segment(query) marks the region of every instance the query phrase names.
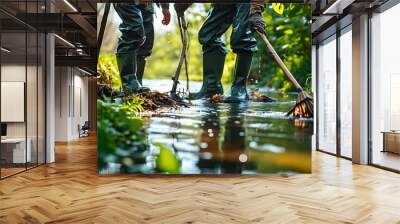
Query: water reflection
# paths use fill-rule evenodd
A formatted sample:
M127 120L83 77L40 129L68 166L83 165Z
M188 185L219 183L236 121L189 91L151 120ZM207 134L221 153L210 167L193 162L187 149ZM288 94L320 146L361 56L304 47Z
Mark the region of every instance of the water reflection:
M253 102L238 104L213 104L206 101L199 101L189 108L184 108L173 113L161 113L153 117L149 117L144 121L150 142L160 142L171 148L181 162L180 173L185 174L210 173L214 174L221 173L265 173L288 172L310 172L311 166L311 144L312 120L290 120L285 115L285 111L290 107L292 103L259 103ZM156 172L155 166L152 159L148 159L148 166ZM149 157L154 158L158 152L154 150Z
M204 143L208 146L201 149L201 152L207 156L200 159L198 166L205 171L211 173L242 173L242 162L240 162L239 158L244 152L246 147L244 123L244 116L242 113L246 110L248 103L243 103L241 104L231 104L223 105L221 104L217 106L212 104L204 105L202 106L210 108L210 113L202 115L203 127L202 125L201 144ZM240 157L244 162L244 156Z

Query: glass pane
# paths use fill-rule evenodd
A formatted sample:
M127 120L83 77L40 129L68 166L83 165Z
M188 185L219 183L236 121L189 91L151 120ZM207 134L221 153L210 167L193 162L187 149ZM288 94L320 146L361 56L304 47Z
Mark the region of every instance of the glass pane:
M336 41L335 37L332 37L331 40L326 43L319 46L318 51L318 117L318 149L325 151L332 153L336 153Z
M400 5L398 5L380 14L375 15L372 19L372 61L371 95L372 137L372 163L393 169L400 170L400 102L398 98L400 94L400 64L398 58L398 52L400 52L400 46L398 43L400 36L398 29L394 29L400 19Z
M26 76L27 72L26 61L26 32L12 33L5 33L3 32L1 36L1 42L3 49L8 49L0 51L2 55L1 68L1 119L3 132L1 141L2 177L8 176L16 173L25 170L26 161L30 162L31 156L31 152L28 144L28 152L26 149L26 130L25 107Z
M341 155L350 158L352 157L352 34L351 30L342 35L340 38L340 66L341 70L340 75L340 111L341 131L341 135L340 137L341 141L341 145L340 147L341 151Z

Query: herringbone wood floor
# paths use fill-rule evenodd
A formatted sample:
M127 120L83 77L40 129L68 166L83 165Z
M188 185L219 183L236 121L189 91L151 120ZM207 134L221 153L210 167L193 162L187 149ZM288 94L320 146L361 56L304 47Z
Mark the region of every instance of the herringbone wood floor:
M0 223L158 223L329 223L400 223L400 175L371 167L354 165L348 161L318 152L313 153L313 174L284 177L274 175L252 176L191 176L187 177L167 176L101 176L96 173L96 141L93 137L81 141L57 145L57 163L43 166L19 175L0 181Z

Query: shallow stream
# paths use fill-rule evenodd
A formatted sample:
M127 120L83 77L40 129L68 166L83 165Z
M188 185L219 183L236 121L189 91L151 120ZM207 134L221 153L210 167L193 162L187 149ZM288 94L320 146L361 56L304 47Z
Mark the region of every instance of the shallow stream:
M311 166L311 139L313 124L311 119L294 119L286 116L286 112L294 105L295 95L287 97L274 95L279 101L270 103L252 102L236 104L230 104L222 103L214 104L204 100L192 101L193 106L172 111L166 111L144 117L144 126L148 135L149 142L160 142L172 149L175 155L181 162L179 173L184 174L193 174L246 173L250 174L261 173L299 173L310 172ZM166 80L145 80L144 84L160 91L169 91L170 81ZM191 82L191 92L200 88L201 83Z

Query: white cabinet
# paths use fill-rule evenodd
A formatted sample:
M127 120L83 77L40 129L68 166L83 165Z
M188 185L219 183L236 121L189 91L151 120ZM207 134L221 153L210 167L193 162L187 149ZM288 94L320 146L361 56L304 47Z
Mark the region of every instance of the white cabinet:
M32 143L31 139L28 138L26 142L24 138L9 138L5 139L2 139L1 142L2 146L9 148L9 146L12 150L12 163L16 163L16 164L20 163L31 162L32 160L32 152L31 154ZM25 149L25 144L27 143L26 152Z

